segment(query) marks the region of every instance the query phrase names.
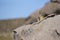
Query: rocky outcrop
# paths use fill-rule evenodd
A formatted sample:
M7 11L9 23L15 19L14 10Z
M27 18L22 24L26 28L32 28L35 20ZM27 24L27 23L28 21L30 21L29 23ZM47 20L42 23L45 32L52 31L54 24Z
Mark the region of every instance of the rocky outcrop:
M14 38L15 36L14 40L19 40L17 39L22 40L60 40L60 15L50 18L46 18L48 19L44 20L38 24L33 25L35 24L27 25L25 25L18 28L13 31L14 33Z

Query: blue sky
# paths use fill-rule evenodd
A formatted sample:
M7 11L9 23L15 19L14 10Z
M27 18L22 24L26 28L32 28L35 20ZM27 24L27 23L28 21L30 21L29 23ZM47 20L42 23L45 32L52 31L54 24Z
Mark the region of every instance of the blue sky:
M44 7L42 6L46 5L44 4L50 0L0 0L0 20L5 19L9 19L13 18L11 19L16 18L23 18L27 17L33 12L39 8Z

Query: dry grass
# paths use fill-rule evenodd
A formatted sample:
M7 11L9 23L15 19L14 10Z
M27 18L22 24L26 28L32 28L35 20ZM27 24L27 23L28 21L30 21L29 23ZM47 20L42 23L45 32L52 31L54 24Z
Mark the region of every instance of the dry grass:
M25 23L24 19L13 19L9 20L0 20L0 33L4 32L8 32L11 31L16 28L24 24Z
M11 34L9 33L5 35L1 35L0 37L0 40L12 40Z

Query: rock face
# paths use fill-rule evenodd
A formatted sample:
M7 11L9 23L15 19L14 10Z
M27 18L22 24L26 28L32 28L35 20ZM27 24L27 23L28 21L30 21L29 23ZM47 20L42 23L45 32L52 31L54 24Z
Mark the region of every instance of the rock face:
M14 34L14 38L12 39L17 40L60 40L60 15L57 15L57 16L50 18L46 18L48 19L44 20L38 24L33 25L35 24L27 25L25 25L20 27L16 29L15 29L13 33L14 33L13 36Z

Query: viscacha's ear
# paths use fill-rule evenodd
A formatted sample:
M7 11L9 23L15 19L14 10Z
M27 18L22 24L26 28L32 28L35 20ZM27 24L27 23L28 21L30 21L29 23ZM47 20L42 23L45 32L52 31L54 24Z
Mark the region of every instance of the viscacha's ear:
M58 3L58 0L50 0L50 2Z
M12 32L16 33L18 32L14 31Z

